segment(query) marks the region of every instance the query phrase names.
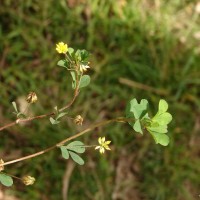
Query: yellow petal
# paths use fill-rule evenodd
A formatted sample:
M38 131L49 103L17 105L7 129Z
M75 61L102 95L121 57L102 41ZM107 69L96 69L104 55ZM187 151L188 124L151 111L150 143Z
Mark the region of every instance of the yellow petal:
M102 154L106 151L105 150L102 146L100 149L100 153Z
M99 144L103 143L102 142L102 138L100 136L98 139Z
M96 146L95 149L96 150L100 148L100 146Z
M111 141L106 141L105 144L107 144L107 145L111 143Z
M107 146L107 145L103 147L107 150L112 150L108 147L110 146Z
M105 137L102 138L102 143L106 142L105 141Z

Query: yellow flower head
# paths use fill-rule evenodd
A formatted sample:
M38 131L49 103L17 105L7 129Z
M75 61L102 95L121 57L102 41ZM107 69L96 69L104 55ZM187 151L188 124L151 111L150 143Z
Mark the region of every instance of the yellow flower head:
M97 146L96 145L95 150L99 149L99 151L102 155L105 151L105 148L107 150L111 150L108 145L112 142L111 141L107 141L106 142L105 137L100 138L102 137L100 137L98 138L99 146Z
M58 42L60 43L56 44L56 50L59 54L63 54L67 53L68 49L68 45L62 42Z

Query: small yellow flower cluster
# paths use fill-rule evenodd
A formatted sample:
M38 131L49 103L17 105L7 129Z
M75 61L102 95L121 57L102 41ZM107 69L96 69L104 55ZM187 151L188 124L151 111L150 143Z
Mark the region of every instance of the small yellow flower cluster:
M103 138L99 137L98 142L99 142L99 146L97 146L96 145L95 150L99 149L99 151L102 155L105 151L105 148L107 150L111 150L108 145L112 142L110 141L106 141L105 137L101 137Z
M56 50L59 54L63 54L67 53L68 49L68 45L62 42L58 42L60 43L56 44Z
M77 115L74 120L74 123L78 125L82 125L83 121L83 119L81 115Z

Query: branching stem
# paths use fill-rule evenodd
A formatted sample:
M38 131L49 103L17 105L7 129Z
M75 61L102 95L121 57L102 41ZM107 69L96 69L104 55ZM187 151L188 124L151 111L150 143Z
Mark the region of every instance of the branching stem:
M84 130L72 136L65 139L50 147L46 149L35 153L27 156L22 157L18 159L13 160L6 162L5 163L0 165L0 167L3 166L8 165L25 160L27 160L38 156L46 153L54 149L63 145L67 142L77 138L89 132L98 127L103 126L104 126L113 122L127 122L129 119L124 118L120 117L121 118L117 118L100 122L95 124Z

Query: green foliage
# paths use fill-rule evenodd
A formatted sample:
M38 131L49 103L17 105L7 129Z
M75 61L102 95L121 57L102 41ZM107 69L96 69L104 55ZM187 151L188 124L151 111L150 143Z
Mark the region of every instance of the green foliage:
M63 60L59 60L57 63L57 65L68 69L69 63L66 59L61 59Z
M51 117L49 119L52 125L55 125L60 123L59 119L60 119L69 113L65 112L59 112L58 107L57 109L57 105L54 109L55 109L55 118Z
M138 103L136 99L132 99L127 106L126 111L126 116L128 119L132 119L135 121L133 122L129 122L129 123L135 131L140 133L143 134L142 128L143 129L147 129L149 132L153 137L157 145L158 144L162 144L160 145L167 146L169 143L169 137L164 133L167 133L167 125L171 122L172 118L171 114L167 112L168 108L168 105L166 101L162 99L159 102L158 111L154 117L150 118L148 114L148 101L144 99L139 103Z
M88 86L90 83L90 76L88 75L83 75L80 80L79 87L80 88L82 88Z
M80 154L85 152L85 148L84 144L80 141L74 141L70 143L66 146L62 146L60 147L62 156L65 159L69 159L69 155L70 155L73 161L80 165L83 165L84 164L84 160L76 153L80 153Z
M129 123L133 128L135 131L140 133L143 134L142 128L141 125L141 121L148 117L147 110L148 112L148 101L146 99L142 99L140 103L139 104L135 98L128 103L128 104L126 108L126 117L134 119L135 122L129 122Z
M5 186L9 187L13 185L13 181L12 177L9 176L5 174L1 173L0 174L0 182Z
M160 144L164 146L167 146L169 143L169 137L164 133L167 133L167 125L171 122L172 118L172 116L171 114L167 112L168 108L168 105L166 101L164 100L160 100L159 104L158 111L155 116L151 119L151 123L146 127L149 132L150 132L154 139L157 144L159 143Z
M18 110L16 102L12 102L12 104L14 108L15 112L13 112L16 116L18 118L26 118L26 115Z

